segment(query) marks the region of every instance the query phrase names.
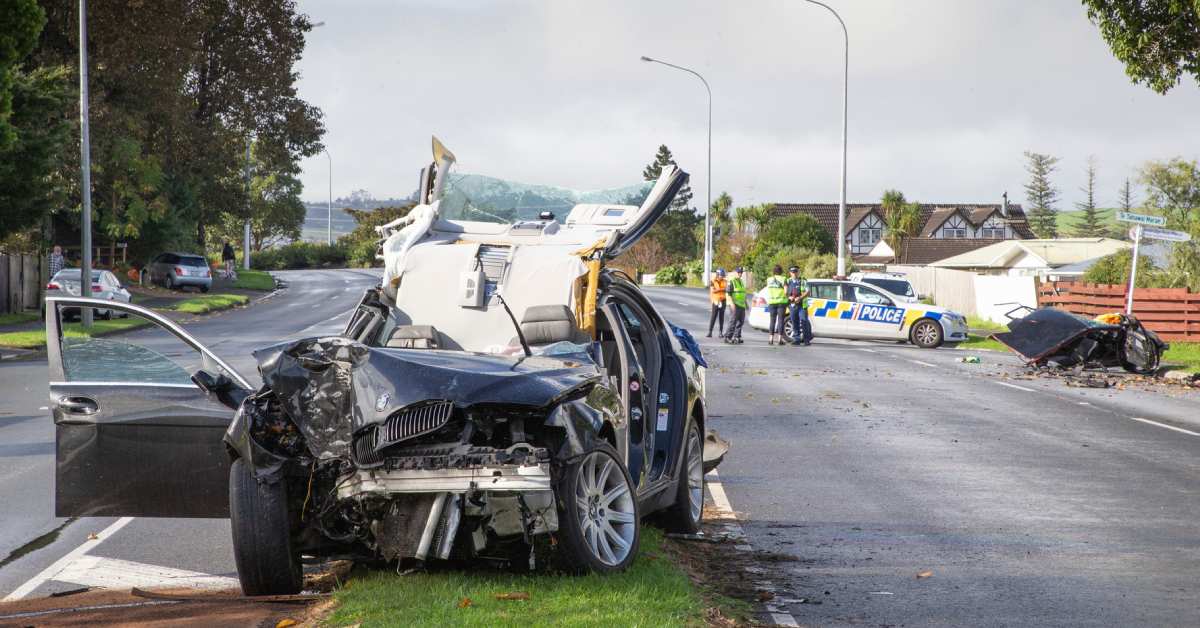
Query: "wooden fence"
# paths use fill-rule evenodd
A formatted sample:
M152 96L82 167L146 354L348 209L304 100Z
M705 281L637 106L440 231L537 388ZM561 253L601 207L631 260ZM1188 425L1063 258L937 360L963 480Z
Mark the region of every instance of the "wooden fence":
M1191 292L1183 288L1139 288L1135 290L1133 313L1149 328L1168 341L1200 342L1200 294ZM1038 287L1038 306L1052 306L1077 314L1092 317L1105 313L1125 311L1126 288L1122 285L1089 284L1077 282L1045 282Z

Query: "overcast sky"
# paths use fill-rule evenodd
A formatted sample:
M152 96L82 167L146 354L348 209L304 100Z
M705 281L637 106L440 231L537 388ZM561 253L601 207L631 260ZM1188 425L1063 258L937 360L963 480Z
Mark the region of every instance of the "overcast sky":
M299 10L325 25L312 30L300 68L300 95L324 111L335 198L363 188L377 198L408 195L415 187L419 168L430 160L430 135L437 134L458 156L461 171L586 190L636 182L659 144L667 144L691 178L697 206L703 206L706 186L705 91L695 76L638 60L643 54L693 68L705 76L713 89L713 195L728 190L737 205L765 202L837 202L839 187L843 37L831 13L801 0L552 2L491 2L479 0L299 0ZM843 16L850 34L848 201L876 202L884 189L895 188L922 202L997 202L1007 189L1011 201L1024 203L1024 149L1061 157L1055 181L1064 196L1058 209L1074 208L1089 154L1098 160L1098 204L1113 207L1122 181L1147 159L1200 158L1200 89L1189 79L1164 97L1130 83L1078 1L828 0ZM305 200L325 200L329 171L324 154L302 162Z

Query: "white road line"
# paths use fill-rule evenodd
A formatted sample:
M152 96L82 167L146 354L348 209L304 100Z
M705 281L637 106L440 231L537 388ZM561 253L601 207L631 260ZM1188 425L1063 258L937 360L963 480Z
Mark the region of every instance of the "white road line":
M91 587L118 589L159 587L205 589L230 589L239 587L239 581L234 578L98 556L81 556L56 575L53 580Z
M1134 417L1130 417L1132 420L1160 427L1182 433L1194 436L1200 436L1200 433L1193 431L1165 424L1144 418Z
M132 521L133 517L122 517L100 532L95 539L89 539L39 573L6 596L2 601L14 601L22 599L46 581L52 579L76 560L83 556Z
M874 350L866 348L855 348L854 350L863 352L876 353L878 352Z
M994 381L996 384L1019 390L1027 392L1036 392L1035 389L1025 387L1009 383L998 381Z
M745 534L730 503L721 483L717 471L713 470L707 474L705 484L709 491L717 510L721 512L722 516L733 521L724 525L726 530L743 541L733 547L740 551L752 551L753 547L745 540ZM774 625L797 627L798 623L791 614L772 605L765 604L766 609ZM774 587L768 580L757 583L763 589L773 591Z
M909 362L920 365L928 367L937 368L937 365L917 360L911 360L910 358Z

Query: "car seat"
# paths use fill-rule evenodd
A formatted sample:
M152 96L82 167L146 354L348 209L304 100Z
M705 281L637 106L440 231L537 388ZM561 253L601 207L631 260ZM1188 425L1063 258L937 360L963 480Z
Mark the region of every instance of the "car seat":
M440 348L439 333L432 325L402 325L394 328L385 344L386 347L393 348L420 349L436 349Z
M520 324L521 330L529 346L552 344L558 342L588 343L592 339L578 327L573 313L565 304L531 306L526 309ZM519 340L514 337L512 344L519 344Z

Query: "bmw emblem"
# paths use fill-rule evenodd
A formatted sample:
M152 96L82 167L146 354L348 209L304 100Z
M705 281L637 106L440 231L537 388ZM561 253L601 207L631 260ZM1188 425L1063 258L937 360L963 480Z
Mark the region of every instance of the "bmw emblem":
M390 395L385 392L377 398L376 402L375 407L376 412L383 412L387 407L390 401Z

